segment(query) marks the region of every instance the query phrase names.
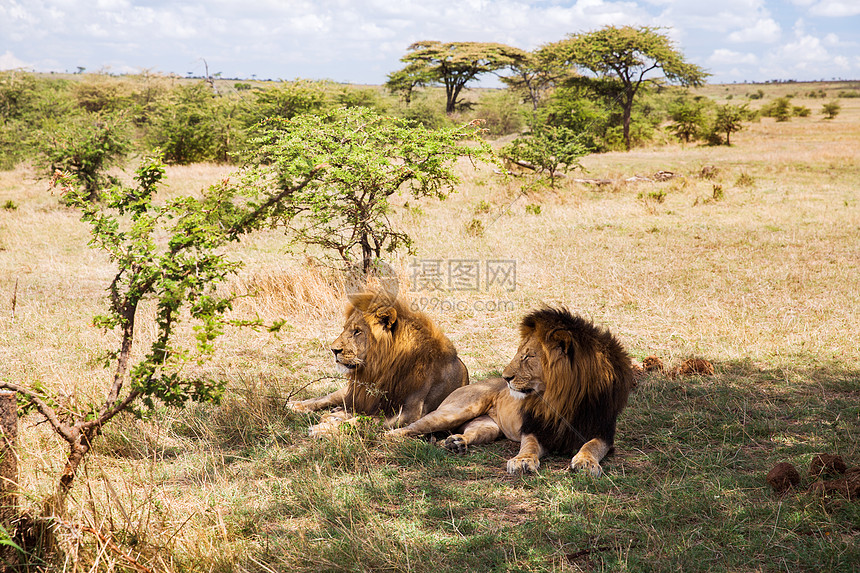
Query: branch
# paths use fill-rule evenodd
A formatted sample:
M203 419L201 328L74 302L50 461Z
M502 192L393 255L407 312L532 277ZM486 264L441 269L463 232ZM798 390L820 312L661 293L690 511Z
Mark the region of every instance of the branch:
M285 190L271 197L253 211L244 217L230 229L226 233L231 239L235 239L240 235L246 232L246 227L258 218L263 213L279 202L285 197L290 194L300 191L310 183L315 177L318 172L324 169L325 165L319 165L311 170L304 180L298 185Z
M71 427L61 421L52 407L42 400L37 394L26 388L5 381L0 383L0 388L4 388L25 395L30 402L34 404L36 408L48 421L51 425L65 440L71 444L75 442L79 434L78 428Z
M102 413L98 418L99 419L84 424L81 426L88 427L96 425L100 426L105 424L116 415L127 408L141 393L139 389L135 389L130 392L128 396L120 402L114 405L114 407Z
M130 566L143 573L153 573L153 570L145 566L127 554L114 542L103 535L95 529L89 526L83 525L79 525L79 531L90 533L96 537L117 555L127 562ZM60 524L73 532L76 527L74 524L57 519Z

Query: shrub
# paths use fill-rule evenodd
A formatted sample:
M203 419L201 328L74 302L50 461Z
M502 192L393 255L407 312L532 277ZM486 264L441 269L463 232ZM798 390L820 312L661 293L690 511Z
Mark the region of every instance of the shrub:
M326 108L326 91L324 82L299 79L291 82L282 82L274 87L255 92L253 102L247 107L245 122L247 126L251 127L267 119L274 118L289 119L301 114L320 112Z
M107 78L97 75L95 79L75 84L72 91L78 105L85 110L90 112L109 111L117 111L127 108L131 101L131 91L126 83L112 78Z
M808 117L811 113L811 109L805 106L792 106L792 115L799 117Z
M749 116L746 104L739 106L734 106L729 104L725 104L717 108L711 129L711 134L710 138L712 143L720 144L721 134L725 134L725 144L730 145L730 135L743 129L743 123Z
M64 120L44 129L39 137L42 165L52 174L57 171L67 171L83 189L89 200L99 199L100 192L106 185L115 183L114 179L106 175L107 168L125 156L131 145L129 131L123 116L98 113L85 113Z
M67 115L77 113L75 102L69 92L69 82L64 80L46 80L24 72L0 72L0 169L12 168L19 161L35 157L42 148L39 142L39 135L45 126L54 125Z
M793 111L790 98L786 97L780 97L769 104L762 107L761 112L765 117L770 117L774 118L779 122L789 121Z
M361 88L349 86L343 86L334 95L334 101L338 106L349 107L365 107L375 109L385 113L387 106L377 90L370 88Z
M270 122L264 136L258 139L261 148L252 161L257 165L249 175L249 183L267 190L289 189L289 194L283 197L275 215L287 223L294 244L320 246L349 264L360 256L365 273L382 254L404 248L411 252L411 240L408 235L392 227L388 217L392 208L389 198L396 193L407 193L416 199L424 197L444 199L458 180L452 164L459 157L480 157L491 153L487 144L468 146L461 144L462 139L478 140L476 127L471 125L432 131L403 120L382 116L369 108L335 108L324 114L303 114L288 121Z
M451 119L438 104L434 104L432 100L426 98L422 98L417 101L414 101L403 109L398 115L402 118L420 125L429 129L441 129L452 125Z
M613 139L610 135L612 120L618 118L608 111L608 107L596 101L586 98L583 91L575 88L562 88L556 90L548 101L547 105L540 113L535 122L536 126L544 123L550 126L566 128L578 134L580 141L588 150L603 151L611 147Z
M217 138L218 128L218 103L208 84L202 81L191 85L181 86L171 92L168 99L162 103L158 111L158 117L151 130L148 139L151 148L158 148L162 150L165 162L175 164L187 164L215 159L218 154Z
M830 120L835 118L841 110L841 106L838 100L834 100L823 105L821 111L822 115L824 115L826 119Z
M669 115L673 123L669 126L669 130L677 136L678 138L687 143L698 138L702 133L705 127L706 119L704 105L701 100L692 100L688 98L678 98L670 108Z
M498 90L483 95L480 100L475 115L483 121L483 126L491 136L501 136L518 132L522 130L524 123L520 98L510 90Z
M538 174L547 174L550 186L554 186L558 173L574 169L580 165L579 158L586 154L586 148L581 142L578 134L565 127L543 126L538 129L517 139L499 151L501 156L508 160L533 167Z
M755 180L752 176L745 172L742 172L738 177L735 183L736 186L741 187L753 187L755 184Z

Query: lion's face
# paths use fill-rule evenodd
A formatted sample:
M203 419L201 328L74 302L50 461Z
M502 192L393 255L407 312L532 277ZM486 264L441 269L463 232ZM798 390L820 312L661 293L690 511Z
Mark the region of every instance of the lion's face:
M537 395L543 393L545 386L543 366L544 350L538 338L533 334L524 339L511 363L504 369L502 376L507 382L511 395L517 398L524 398L531 395Z
M336 367L341 374L353 373L359 366L364 364L367 356L369 341L371 335L369 326L360 312L351 312L347 319L343 331L330 347L334 355Z
M343 332L331 345L338 371L342 374L355 373L356 369L366 365L368 361L368 353L383 348L391 342L391 331L394 324L397 320L397 313L394 307L388 306L382 306L366 313L353 307L347 316Z

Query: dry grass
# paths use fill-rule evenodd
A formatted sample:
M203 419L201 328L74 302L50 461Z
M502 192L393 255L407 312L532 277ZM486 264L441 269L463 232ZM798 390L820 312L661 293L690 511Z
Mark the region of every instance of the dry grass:
M543 303L563 304L614 330L638 359L654 353L670 365L695 354L715 362L726 388L744 394L743 373L758 371L757 381L816 389L821 368L852 374L860 371L860 190L860 99L844 99L840 115L828 122L815 115L780 124L764 118L733 137L733 147L671 146L585 157L586 176L616 181L602 187L565 180L557 190L523 193L524 181L462 166L462 184L446 202L421 204L421 213L399 208L393 219L415 238L418 254L394 261L403 294L427 310L456 344L474 378L502 368L516 351L517 321L525 311ZM220 408L197 406L142 421L120 420L108 431L76 487L69 521L110 533L128 555L160 570L268 570L254 559L288 568L327 570L345 556L363 555L359 568L409 569L398 558L429 559L436 543L459 548L466 536L454 493L447 514L424 507L432 530L376 512L386 499L393 508L405 497L418 507L414 492L430 486L409 473L448 463L427 448L404 454L403 448L350 437L332 447L309 442L302 436L307 421L286 415L284 397L305 384L309 394L334 388L328 345L339 333L345 286L342 277L299 253L287 253L281 233L267 230L248 238L234 252L246 265L231 286L241 295L236 316L287 319L287 328L276 337L260 331L227 333L209 370L232 381L230 393ZM13 200L17 208L0 210L0 378L24 384L42 383L73 405L98 395L109 374L94 359L117 344L117 337L91 327L114 269L87 245L87 230L73 211L61 206L29 167L0 173L0 206ZM489 502L469 497L483 515L504 507L492 531L503 532L520 525L504 497L526 505L548 498L558 504L594 506L590 519L601 514L601 487L579 495L554 490L560 483L522 485L494 470L509 453L502 444L474 462L448 469L467 484L501 483L502 491L490 489ZM411 288L416 261L515 260L517 289L430 292ZM63 446L33 417L21 423L21 488L26 506L35 507L53 485L63 460ZM128 561L95 537L70 530L61 539L75 562L129 568ZM646 475L656 491L671 485L659 480L661 446L643 438L616 462L621 471ZM192 193L228 175L224 166L197 165L167 170L168 194ZM385 466L372 501L341 498L352 480ZM579 567L591 558L558 542L552 567ZM531 539L514 537L500 549L510 565ZM618 543L603 550L622 566L638 549ZM680 176L665 182L626 182L630 176L649 176L662 169ZM310 499L324 499L341 509L330 515L308 509ZM674 421L675 429L696 423L695 412L682 411ZM658 539L655 523L640 516L642 529ZM761 407L778 421L779 398ZM297 559L296 545L309 549L308 560ZM705 165L716 168L711 179L700 176ZM798 100L815 111L822 100ZM477 218L484 233L466 230ZM655 193L666 196L662 202L642 200ZM415 467L415 454L432 461ZM634 478L621 475L615 489Z

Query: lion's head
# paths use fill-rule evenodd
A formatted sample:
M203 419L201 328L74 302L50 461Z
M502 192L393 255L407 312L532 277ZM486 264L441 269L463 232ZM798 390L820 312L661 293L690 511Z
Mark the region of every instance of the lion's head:
M397 320L397 311L394 301L386 297L366 295L354 295L351 299L346 315L343 331L330 347L334 355L336 367L341 374L352 375L359 369L363 369L368 362L368 353L376 354L389 348L392 341L392 331Z
M348 402L356 411L372 413L380 409L390 415L397 415L410 422L435 408L454 389L468 383L468 374L453 345L425 314L413 310L401 300L383 292L367 292L350 296L343 331L331 346L337 369L350 380ZM406 411L406 402L415 402L414 411Z
M534 336L529 336L522 341L512 362L504 369L502 376L507 382L510 393L513 397L522 399L532 395L537 396L543 393L545 386L543 365L545 361L546 353L538 338Z
M542 427L541 433L553 431L557 435L564 427L579 426L591 413L611 418L613 427L615 418L625 405L634 379L629 357L614 336L581 317L573 315L567 310L547 307L530 313L524 317L520 326L521 342L515 357L502 373L511 394L524 400L523 405L527 423Z

